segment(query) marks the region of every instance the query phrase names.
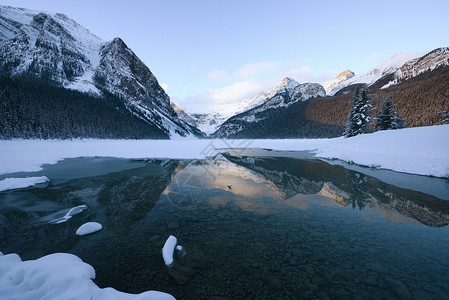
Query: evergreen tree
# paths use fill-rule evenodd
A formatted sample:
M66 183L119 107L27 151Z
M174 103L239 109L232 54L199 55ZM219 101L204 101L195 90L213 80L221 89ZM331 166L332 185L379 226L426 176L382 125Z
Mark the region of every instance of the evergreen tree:
M384 101L378 113L376 118L376 122L375 131L384 130L405 128L403 120L397 110L396 106L393 102L391 97L387 97Z
M361 92L358 88L354 94L349 113L349 115L345 129L344 134L345 137L350 137L354 136L368 132L370 123L370 112L372 109L372 104L371 104L373 100L367 89L362 89Z
M441 113L443 114L443 118L442 122L443 124L448 123L449 123L449 101L448 99L448 103L445 107L445 111L444 109Z

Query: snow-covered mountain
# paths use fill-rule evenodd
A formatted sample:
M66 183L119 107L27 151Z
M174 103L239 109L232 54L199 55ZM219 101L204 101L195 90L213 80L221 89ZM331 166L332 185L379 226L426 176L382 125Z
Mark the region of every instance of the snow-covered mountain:
M379 65L369 70L359 74L333 87L326 95L333 96L340 90L350 85L363 83L364 84L370 85L385 76L393 73L400 69L405 63L409 61L421 57L427 53L423 53L412 52L410 53L402 53L396 54L391 57Z
M325 90L327 95L333 88L334 88L339 85L348 80L354 77L356 75L351 71L346 69L338 74L335 78L325 82L322 82L321 84Z
M326 95L324 88L319 83L308 83L300 84L291 78L285 77L275 88L261 96L257 96L246 111L236 115L224 122L214 134L214 137L226 137L233 136L245 129L246 124L259 122L271 116L269 112L279 109L284 109L295 103L317 97L322 97Z
M161 87L156 78L148 68L120 38L116 38L108 42L104 41L65 15L58 13L42 12L0 5L0 74L15 77L41 80L72 89L100 96L105 91L123 98L129 110L149 124L162 130L171 136L201 135L200 131L180 119L171 106L169 97Z
M194 127L197 128L206 134L210 134L216 131L221 124L229 118L233 116L233 113L225 113L227 114L214 112L208 113L188 113L184 110L173 103L170 103L172 107L178 115L179 118Z
M195 127L196 127L202 131L207 134L211 134L215 132L223 122L224 122L229 118L233 116L235 114L229 113L223 113L214 112L210 113L195 113L191 114L191 117L195 119Z
M392 85L397 84L403 79L407 79L418 76L420 74L427 71L431 71L438 67L449 65L449 48L447 47L436 49L422 56L408 61L399 69L394 73L394 79L387 84L381 88L386 88Z

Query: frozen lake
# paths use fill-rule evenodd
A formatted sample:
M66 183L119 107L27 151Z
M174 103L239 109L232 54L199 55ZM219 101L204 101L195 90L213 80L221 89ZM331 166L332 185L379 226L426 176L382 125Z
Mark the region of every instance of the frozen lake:
M67 159L52 165L44 165L43 171L0 175L0 180L9 177L46 176L50 181L48 185L0 193L0 250L4 253L17 253L25 260L56 252L73 253L96 269L95 283L101 287L111 286L124 292L137 293L149 290L165 291L180 299L318 298L392 298L441 299L449 296L449 200L449 184L447 180L392 172L365 170L317 160L306 154L248 151L239 155L233 153L202 160L131 160L108 158L89 158ZM175 235L188 254L176 257L174 267L167 268L160 253L169 235ZM103 227L101 231L85 236L74 235L77 228L87 222L99 222ZM75 214L65 221L64 217L74 207Z

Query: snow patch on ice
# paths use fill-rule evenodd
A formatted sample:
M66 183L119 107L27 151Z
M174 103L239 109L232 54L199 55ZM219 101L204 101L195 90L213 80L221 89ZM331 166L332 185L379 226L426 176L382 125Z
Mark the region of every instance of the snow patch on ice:
M38 177L16 178L7 178L0 181L0 192L17 189L25 188L33 186L40 184L49 182L48 178L44 176L40 176L42 177Z
M64 253L54 253L35 260L22 261L18 254L14 254L0 255L0 299L14 299L18 300L33 299L80 299L103 300L111 299L122 300L171 300L176 299L172 296L165 293L154 291L149 291L139 294L130 294L121 292L111 288L100 288L91 280L95 278L95 271L92 266L83 262L80 258L72 254Z
M94 222L87 222L79 227L76 232L76 235L82 236L96 232L102 229L102 225L100 223Z
M170 235L168 239L166 241L164 245L162 250L162 254L165 264L169 267L173 266L174 262L174 252L175 248L177 245L177 239L175 236L171 235Z
M53 224L58 224L63 223L67 221L73 216L80 213L85 210L87 209L87 205L81 205L71 208L63 217L55 219L54 219L48 222L48 223Z

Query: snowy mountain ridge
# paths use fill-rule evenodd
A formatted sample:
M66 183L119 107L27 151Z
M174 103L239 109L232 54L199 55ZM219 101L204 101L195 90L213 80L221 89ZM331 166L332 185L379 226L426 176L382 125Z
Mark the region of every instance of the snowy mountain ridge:
M409 52L411 53L399 53L394 55L379 65L365 72L359 74L337 85L331 89L327 95L332 96L336 94L340 90L343 88L353 84L364 83L368 85L372 84L384 76L395 72L403 66L407 62L414 59L421 57L428 53Z
M257 97L247 110L230 118L224 122L214 134L213 137L228 137L239 133L246 127L245 123L257 123L269 117L269 112L281 108L286 108L295 103L317 97L324 97L326 93L323 87L317 83L307 83L301 84L293 79L286 77L269 92L265 93L263 97Z
M355 75L352 71L345 69L347 70L345 70L341 72L334 78L325 82L322 82L321 84L325 90L327 95L329 92L337 86L350 79L354 77Z
M415 77L422 73L430 70L431 71L438 67L442 66L449 65L449 47L442 47L429 52L422 56L411 60L405 63L401 68L394 72L394 79L381 88L386 88L392 85L397 84L403 79Z
M0 5L0 74L16 77L42 80L64 87L100 96L103 90L121 97L131 112L149 124L157 127L171 136L179 136L202 135L199 131L178 118L177 114L170 105L170 99L149 69L119 37L107 43L64 14L42 12Z

